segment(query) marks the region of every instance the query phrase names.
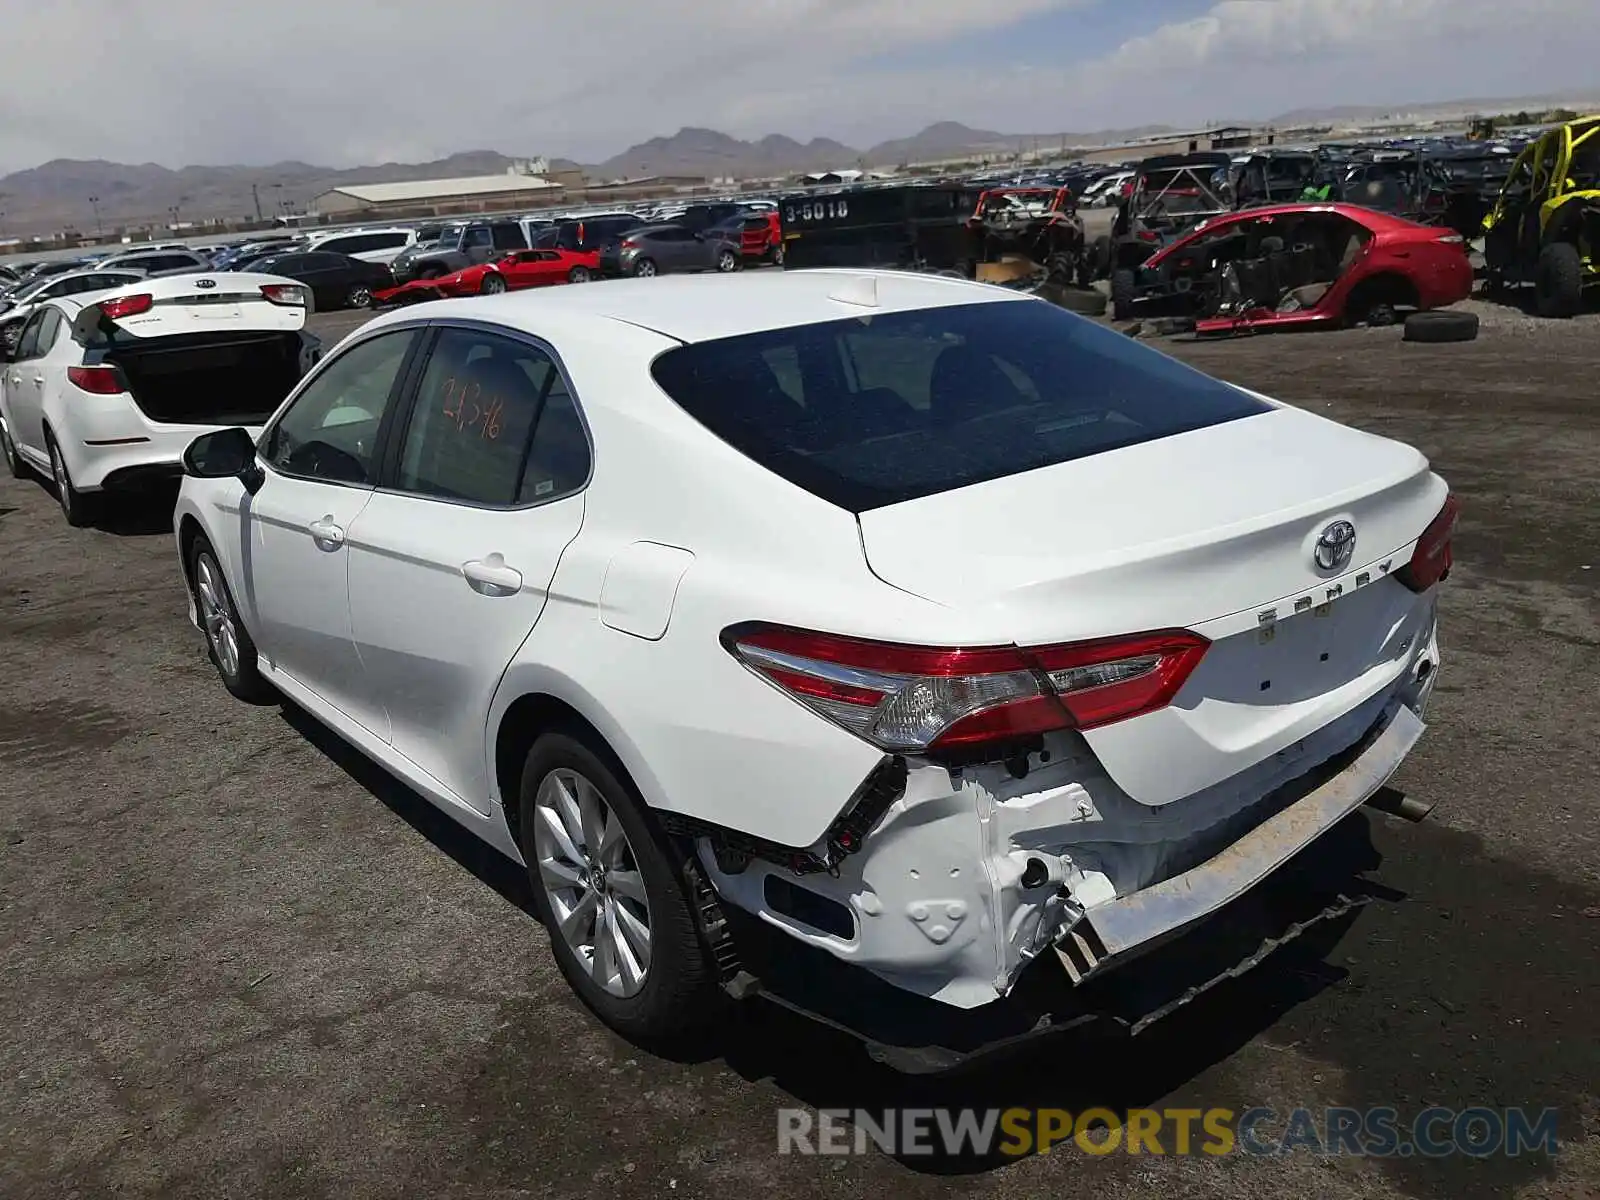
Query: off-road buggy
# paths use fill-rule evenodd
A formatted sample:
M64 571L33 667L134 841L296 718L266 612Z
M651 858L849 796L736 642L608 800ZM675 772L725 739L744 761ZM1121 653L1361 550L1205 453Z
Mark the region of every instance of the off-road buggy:
M1077 214L1074 196L1069 187L1009 187L984 190L966 224L976 263L1000 265L1009 262L1043 268L1051 279L1062 284L1076 281L1086 287L1093 279L1092 265L1088 260L1083 220Z
M1537 312L1548 317L1570 317L1582 310L1584 291L1600 283L1600 116L1588 116L1550 130L1526 147L1513 165L1504 186L1484 224L1487 283L1493 293L1530 282L1535 286Z
M1109 237L1098 239L1091 250L1098 276L1111 277L1118 271L1136 269L1155 251L1206 218L1234 210L1231 155L1219 152L1198 153L1159 156L1144 160L1136 170L1130 194L1121 203Z
M1232 186L1234 205L1240 209L1266 205L1297 202L1303 199L1307 188L1312 186L1319 167L1319 157L1315 152L1307 150L1281 150L1273 149L1250 154L1241 162L1234 162L1232 170Z

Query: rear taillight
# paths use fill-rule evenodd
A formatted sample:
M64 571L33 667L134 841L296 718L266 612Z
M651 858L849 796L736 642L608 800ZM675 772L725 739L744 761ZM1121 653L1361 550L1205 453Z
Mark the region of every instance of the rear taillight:
M293 284L269 284L261 286L260 290L263 297L271 303L286 306L305 307L308 302L308 289L301 285Z
M965 751L1058 730L1091 728L1159 709L1169 703L1205 653L1208 640L1181 630L1046 647L931 648L879 642L754 623L725 630L723 644L746 666L822 716L880 748L892 752Z
M620 248L625 249L637 249L639 244L634 240L624 238L619 244Z
M117 320L147 312L153 307L153 296L149 294L136 294L127 296L113 298L102 301L99 306L103 314L110 319Z
M114 395L122 393L125 389L121 376L115 367L106 365L95 366L68 366L67 371L67 378L74 386L87 393L99 395Z
M1442 509L1419 538L1411 560L1395 576L1408 588L1419 593L1427 590L1447 577L1453 562L1452 540L1460 511L1460 501L1453 494L1448 496Z

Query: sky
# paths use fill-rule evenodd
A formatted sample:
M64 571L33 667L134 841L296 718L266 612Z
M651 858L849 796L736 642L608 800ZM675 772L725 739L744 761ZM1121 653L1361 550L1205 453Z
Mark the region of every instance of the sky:
M860 147L946 119L1008 133L1048 133L1261 118L1294 109L1600 90L1598 0L752 0L616 0L601 6L537 0L281 0L247 5L241 0L54 0L8 6L0 83L0 171L61 157L186 164L263 164L292 158L330 166L432 159L470 148L598 162L635 143L692 124L742 136L832 137Z

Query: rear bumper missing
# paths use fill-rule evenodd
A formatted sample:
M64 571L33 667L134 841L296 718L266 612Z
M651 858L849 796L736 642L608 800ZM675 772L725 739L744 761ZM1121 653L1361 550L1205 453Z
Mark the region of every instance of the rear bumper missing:
M1263 823L1202 865L1142 890L1100 904L1083 913L1056 944L1055 951L1075 984L1124 959L1152 948L1226 906L1252 888L1371 798L1389 779L1422 735L1426 725L1412 708L1398 703L1384 725L1370 736L1356 758L1326 782Z

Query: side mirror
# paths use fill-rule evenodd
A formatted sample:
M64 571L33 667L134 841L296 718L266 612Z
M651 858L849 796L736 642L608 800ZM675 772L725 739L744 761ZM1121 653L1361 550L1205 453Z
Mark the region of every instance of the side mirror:
M258 492L265 478L265 473L256 461L256 447L248 432L244 428L234 427L199 435L183 453L182 463L185 474L198 478L220 478L237 477L251 495Z

